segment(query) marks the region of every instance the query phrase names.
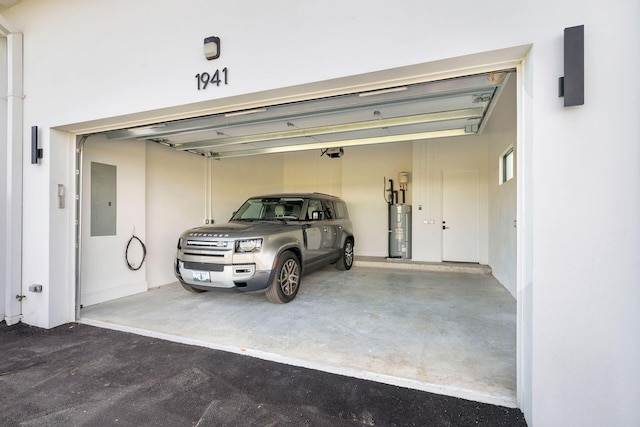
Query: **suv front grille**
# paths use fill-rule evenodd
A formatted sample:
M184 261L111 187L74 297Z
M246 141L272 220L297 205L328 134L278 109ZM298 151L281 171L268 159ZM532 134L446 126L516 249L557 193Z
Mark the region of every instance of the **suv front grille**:
M223 258L233 250L234 244L234 239L225 240L221 239L209 240L187 239L183 251L185 255L210 257Z
M220 272L224 271L224 264L197 263L199 262L183 262L184 269L203 271L207 271Z
M192 240L187 240L187 246L198 248L224 249L228 249L232 246L232 242L228 241L214 241Z

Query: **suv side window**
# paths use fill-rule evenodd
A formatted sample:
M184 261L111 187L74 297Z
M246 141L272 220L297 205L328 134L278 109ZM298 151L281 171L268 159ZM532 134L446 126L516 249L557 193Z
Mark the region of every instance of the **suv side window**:
M329 201L324 201L324 205L325 209L324 208L325 214L325 219L336 219L334 206L333 202Z
M336 201L333 203L335 207L335 218L340 219L340 218L344 218L347 216L346 213L346 207L344 203L342 202Z
M325 215L323 209L322 203L320 200L310 199L308 203L307 211L307 215L306 220L316 220L323 219Z

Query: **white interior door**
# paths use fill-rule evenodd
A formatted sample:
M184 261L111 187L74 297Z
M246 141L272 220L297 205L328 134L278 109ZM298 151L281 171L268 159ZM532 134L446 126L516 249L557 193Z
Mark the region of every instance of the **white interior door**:
M479 170L466 170L464 171L443 171L443 260L461 262L479 262Z

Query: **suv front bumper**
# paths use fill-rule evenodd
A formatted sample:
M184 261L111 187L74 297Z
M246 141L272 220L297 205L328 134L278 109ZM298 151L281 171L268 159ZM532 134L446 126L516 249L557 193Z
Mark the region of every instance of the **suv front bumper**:
M193 263L186 263L179 259L176 259L175 265L175 275L181 282L200 289L235 289L239 291L248 292L266 290L270 284L271 274L271 270L256 270L256 264L221 265L219 264L211 264L208 266L201 265L195 269L189 264ZM214 272L210 267L214 267Z

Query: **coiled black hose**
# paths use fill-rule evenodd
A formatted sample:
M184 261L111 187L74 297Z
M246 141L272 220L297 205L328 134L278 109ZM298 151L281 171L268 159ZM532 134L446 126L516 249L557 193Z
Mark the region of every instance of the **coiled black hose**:
M145 260L147 252L145 244L136 236L132 235L127 244L125 253L125 257L127 265L130 270L135 271L139 270L142 266ZM129 260L129 248L133 240L137 240L140 244L142 248L143 252L143 256L141 261L139 265L136 267L131 264Z

